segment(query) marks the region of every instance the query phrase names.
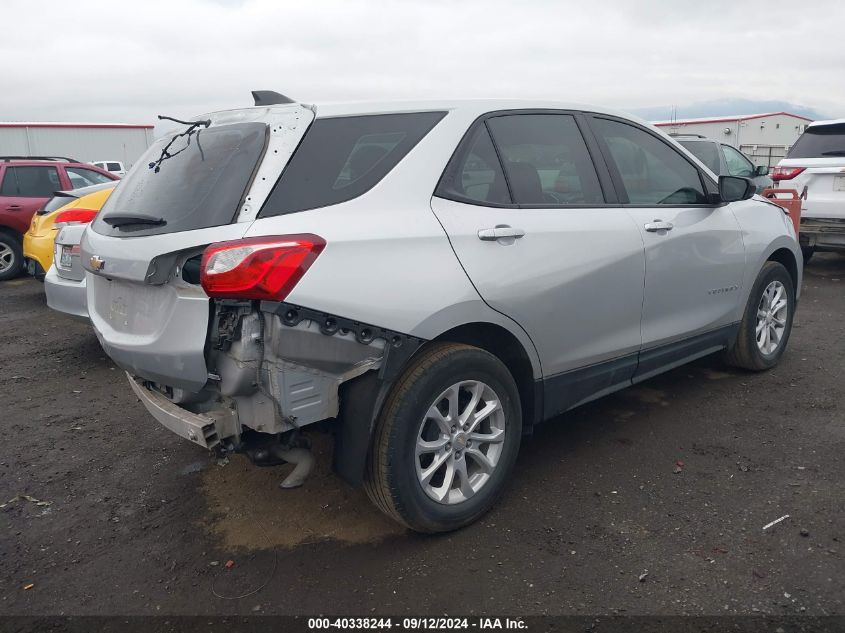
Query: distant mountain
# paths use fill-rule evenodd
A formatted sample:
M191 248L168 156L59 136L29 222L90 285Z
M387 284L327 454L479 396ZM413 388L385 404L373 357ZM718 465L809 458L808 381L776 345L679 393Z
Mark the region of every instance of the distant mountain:
M804 116L815 120L832 118L810 107L781 101L762 101L742 99L722 99L675 106L660 106L630 109L629 111L646 120L669 120L673 118L680 119L764 113L771 112L787 112Z

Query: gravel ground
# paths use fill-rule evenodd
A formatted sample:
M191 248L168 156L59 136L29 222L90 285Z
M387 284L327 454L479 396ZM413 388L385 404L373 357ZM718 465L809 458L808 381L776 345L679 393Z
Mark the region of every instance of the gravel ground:
M845 257L817 256L806 272L804 294L788 351L779 368L761 375L732 371L711 357L586 406L541 427L523 445L512 484L501 502L480 523L453 534L429 538L402 531L378 514L361 492L348 487L329 472L330 441L324 435L315 439L320 467L302 490L282 491L278 487L286 468L257 469L238 456L222 465L198 448L160 428L133 397L124 376L103 353L89 327L47 309L40 283L24 278L0 286L0 503L24 494L0 510L0 614L445 614L845 614L845 388ZM764 531L762 526L788 513L789 518Z

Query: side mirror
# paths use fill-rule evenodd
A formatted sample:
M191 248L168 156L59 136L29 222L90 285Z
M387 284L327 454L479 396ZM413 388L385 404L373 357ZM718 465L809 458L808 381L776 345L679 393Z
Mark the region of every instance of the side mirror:
M765 165L758 165L757 167L756 165L754 172L754 176L764 176L768 175L769 171L769 167Z
M750 179L737 176L719 176L719 194L722 202L732 202L749 199L756 193L756 187Z

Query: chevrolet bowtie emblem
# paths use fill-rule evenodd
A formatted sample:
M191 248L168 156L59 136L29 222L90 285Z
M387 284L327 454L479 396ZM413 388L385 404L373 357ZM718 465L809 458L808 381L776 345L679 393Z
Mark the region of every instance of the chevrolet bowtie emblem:
M105 261L100 256L95 255L90 258L90 266L93 270L98 271L102 270L105 265Z

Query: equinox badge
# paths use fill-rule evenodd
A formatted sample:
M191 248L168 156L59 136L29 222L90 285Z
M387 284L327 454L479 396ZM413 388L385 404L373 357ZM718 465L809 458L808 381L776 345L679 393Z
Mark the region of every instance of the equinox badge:
M105 265L105 260L98 256L99 255L95 255L90 258L90 267L95 271L99 271L103 269Z

